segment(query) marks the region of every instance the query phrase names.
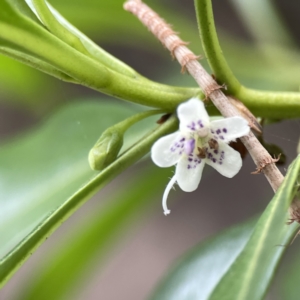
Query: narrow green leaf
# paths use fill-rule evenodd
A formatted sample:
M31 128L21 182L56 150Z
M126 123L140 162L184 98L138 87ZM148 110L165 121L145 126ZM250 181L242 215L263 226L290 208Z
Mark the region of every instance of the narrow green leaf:
M278 10L276 9L275 4L272 0L266 0L262 1L258 0L247 1L235 0L231 0L239 15L248 29L259 44L267 44L265 43L276 44L286 47L291 47L296 46L290 33L287 29L280 15Z
M150 300L204 300L208 299L210 294L223 276L225 274L241 252L248 241L254 227L256 219L245 223L232 227L200 244L190 253L183 258L178 265L169 271L167 276L160 285L155 293Z
M268 206L259 220L249 241L239 256L225 275L212 294L209 299L213 300L217 299L232 300L236 299L251 300L263 299L274 275L276 269L288 245L298 229L298 224L288 225L284 224L289 219L288 208L292 201L297 191L297 181L300 177L300 154L289 168L288 172L283 183Z
M150 134L105 169L100 173L91 171L88 162L88 152L103 130L129 116L133 111L126 106L122 105L83 101L79 104L73 104L58 113L39 129L21 140L0 147L0 241L0 278L1 286L13 274L43 240L69 216L96 192L121 172L146 154L154 141L162 135L166 134L176 128L176 121L172 118ZM126 136L127 148L129 140L133 143L155 124L152 119L132 129Z
M278 300L282 299L287 300L295 300L299 299L300 291L299 281L300 273L300 267L299 246L299 235L291 247L290 251L291 255L289 255L288 260L285 260L285 265L281 268L279 273L276 279L276 285L274 285L274 290L272 287L272 292L274 292Z
M116 237L126 230L129 224L132 224L133 218L141 218L146 208L150 203L154 203L152 198L161 190L169 171L151 167L144 170L142 170L130 180L130 184L121 186L117 196L109 197L113 199L107 199L105 207L101 206L100 209L87 219L85 224L79 224L78 228L72 228L72 232L68 233L52 254L45 259L45 263L41 265L34 271L34 275L31 282L28 283L25 291L20 291L20 299L24 300L47 299L52 300L67 299L70 293L74 294L84 286L89 279L87 274L91 271L93 263L102 260L110 249Z
M292 164L282 185L254 227L252 222L237 226L206 242L197 248L173 270L155 294L152 300L209 300L254 300L263 299L278 264L287 247L280 245L288 245L298 228L298 224L284 225L289 216L287 210L295 194L300 172L300 155Z

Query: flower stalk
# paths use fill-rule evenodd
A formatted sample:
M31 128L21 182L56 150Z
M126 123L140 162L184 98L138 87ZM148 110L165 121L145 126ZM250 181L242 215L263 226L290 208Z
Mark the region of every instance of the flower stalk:
M145 111L137 114L122 121L107 129L103 132L98 140L90 151L88 158L90 166L92 170L102 170L114 161L116 160L123 145L124 135L127 130L133 125L138 122L146 118L164 112L160 110L151 110L149 111Z

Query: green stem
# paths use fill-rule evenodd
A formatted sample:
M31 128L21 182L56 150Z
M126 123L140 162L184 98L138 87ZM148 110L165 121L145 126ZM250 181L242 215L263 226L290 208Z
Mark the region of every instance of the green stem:
M300 93L296 92L284 92L262 91L250 89L241 85L231 70L222 52L219 42L214 21L212 6L211 0L194 0L195 4L198 23L201 38L204 50L209 63L219 83L225 83L228 89L226 93L230 94L242 101L256 116L260 116L272 118L292 118L299 117L300 113Z
M44 0L33 0L33 3L37 13L40 18L42 22L49 30L51 32L60 39L65 42L73 48L78 50L80 52L88 56L90 56L90 54L82 44L79 38L75 36L62 25L54 16L51 12L48 6Z
M172 87L156 83L149 80L142 80L138 77L133 78L119 73L107 68L100 63L91 58L86 56L59 39L31 20L14 11L5 0L3 6L3 11L0 10L0 37L7 43L13 44L18 51L22 51L43 61L72 78L79 83L86 86L104 93L147 106L160 108L169 111L174 111L178 104L196 95L201 94L199 89Z
M167 112L174 112L179 104L194 96L204 97L198 88L185 88L168 86L151 81L140 76L128 76L112 69L73 48L30 19L18 13L7 0L1 3L0 18L0 41L9 44L9 48L24 54L23 62L34 65L27 59L28 55L37 59L33 63L44 62L38 68L57 77L78 83L106 94L140 104L165 110ZM231 94L237 97L258 115L267 118L300 117L300 93L279 93L254 91L242 87L232 74L221 52L214 26L207 27L210 33L203 35L203 40L215 35L215 37L211 42L211 46L206 49L209 58L214 61L214 50L210 56L210 50L215 48L220 50L219 57L221 68L215 72L219 80L227 84ZM214 106L209 106L209 113L215 113ZM206 3L206 0L199 0L195 3Z
M300 118L300 93L296 92L283 92L261 91L247 88L242 86L238 92L233 95L240 100L250 109L253 114L257 116L269 118L279 119Z
M174 111L178 104L200 93L199 89L193 88L184 88L167 86L146 80L134 79L108 69L101 64L77 51L37 25L28 19L24 19L20 26L22 26L22 32L19 28L4 23L0 23L0 36L4 39L22 49L22 48L32 52L32 55L46 62L62 72L75 79L78 83L99 91L116 97L147 106L160 108L169 111Z
M139 113L116 124L106 129L101 135L91 150L90 150L88 158L91 169L100 171L116 160L122 147L123 147L124 135L128 128L141 120L151 116L163 112L161 111L156 110L152 111L146 111Z
M144 111L134 115L114 125L113 127L116 127L124 133L128 130L128 128L132 126L136 123L144 119L154 115L164 113L164 111L162 110L147 110L149 111Z
M161 84L151 81L141 81L137 79L132 79L124 76L120 74L117 74L112 71L111 72L113 80L110 81L108 86L101 90L96 88L98 90L105 93L112 95L121 99L125 99L129 101L148 106L163 109L169 112L174 112L179 104L186 101L192 97L197 96L201 99L205 98L199 88L190 88L174 87ZM88 86L92 88L94 87Z
M4 285L13 274L28 258L37 247L56 229L81 206L97 192L123 171L135 163L150 151L151 147L155 141L161 137L174 131L178 128L178 123L177 118L174 116L160 126L128 151L122 155L105 169L97 176L80 189L63 204L54 211L37 227L35 231L25 238L16 248L0 261L0 287Z
M66 20L48 3L43 0L33 0L34 6L38 15L41 19L43 23L49 30L51 32L60 39L75 49L89 57L99 62L108 68L127 76L134 78L138 77L142 78L143 77L134 70L98 46L80 32L71 24Z
M213 14L211 0L194 0L195 2L196 12L199 30L202 43L205 54L212 69L218 81L227 85L227 89L228 93L234 95L241 87L241 85L231 70L227 62L224 57L221 49L216 31Z
M11 48L3 47L0 46L0 53L6 56L8 56L14 59L35 69L39 70L56 78L63 81L75 83L79 83L78 82L64 73L59 70L58 70L49 64L37 58L12 49Z

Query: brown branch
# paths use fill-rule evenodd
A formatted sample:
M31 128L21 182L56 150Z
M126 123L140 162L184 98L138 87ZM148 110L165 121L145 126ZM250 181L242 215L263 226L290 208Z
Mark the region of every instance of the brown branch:
M203 91L211 100L224 117L231 117L241 115L238 109L230 102L225 94L221 91L220 87L217 83L206 71L198 61L198 57L186 47L186 43L182 41L172 29L170 25L165 22L161 17L140 0L128 0L124 5L124 9L130 12L139 18L139 19L162 43L178 61L182 67L182 71L186 69L195 80ZM260 143L253 133L251 131L249 134L241 138L241 140L249 152L256 165L266 177L274 191L278 189L284 178L283 176L276 166L268 152ZM267 164L263 162L271 162Z

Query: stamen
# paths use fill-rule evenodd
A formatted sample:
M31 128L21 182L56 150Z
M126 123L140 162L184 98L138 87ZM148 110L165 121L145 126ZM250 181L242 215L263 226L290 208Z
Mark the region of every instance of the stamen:
M219 146L217 141L214 139L210 139L208 142L210 149L218 150Z
M176 175L174 175L171 179L166 188L164 192L162 201L162 205L164 212L165 216L166 215L170 214L170 210L167 207L167 198L169 193L173 186L176 182Z
M206 149L204 148L197 147L198 151L198 152L197 156L202 159L206 158Z

